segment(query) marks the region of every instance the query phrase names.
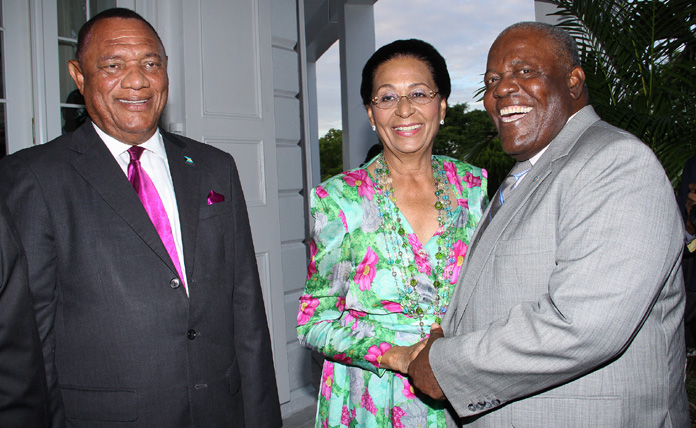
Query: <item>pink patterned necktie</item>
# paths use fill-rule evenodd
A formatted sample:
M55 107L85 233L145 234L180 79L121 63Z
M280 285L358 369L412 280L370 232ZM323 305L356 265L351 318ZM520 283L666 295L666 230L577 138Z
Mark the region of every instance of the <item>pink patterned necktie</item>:
M140 158L145 149L139 146L133 146L127 150L131 158L128 167L128 179L134 188L158 233L182 281L184 277L182 274L178 255L172 232L171 225L162 201L153 182L143 169L140 162ZM184 280L185 288L186 284Z

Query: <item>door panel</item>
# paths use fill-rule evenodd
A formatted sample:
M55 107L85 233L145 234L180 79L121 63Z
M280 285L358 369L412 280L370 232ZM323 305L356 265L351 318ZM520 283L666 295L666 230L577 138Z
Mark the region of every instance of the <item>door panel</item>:
M183 3L185 24L183 28L185 121L187 136L212 145L233 155L239 169L247 203L266 306L266 312L272 339L275 365L281 402L289 401L289 387L287 379L287 356L284 323L284 311L274 117L273 112L272 59L269 0L230 1L226 0L188 0Z

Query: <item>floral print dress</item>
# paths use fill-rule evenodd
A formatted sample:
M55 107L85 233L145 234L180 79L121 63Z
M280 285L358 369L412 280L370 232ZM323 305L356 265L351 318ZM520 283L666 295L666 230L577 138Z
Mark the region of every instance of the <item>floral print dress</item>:
M441 279L453 290L471 237L487 201L486 193L487 175L485 170L448 157L433 156L433 162L439 162L458 201L443 225L427 243L421 244L407 221L388 198L381 200L384 205L400 216L405 234L399 235L383 225L383 213L377 198L385 194L367 170L368 165L335 176L313 190L310 196L311 210L314 222L310 246L311 256L304 293L301 297L297 323L298 338L301 344L326 356L319 393L316 426L321 428L348 427L445 427L444 402L417 397L406 376L380 368L380 357L392 346L409 346L421 340L420 320L411 314L406 314L400 303L405 298L404 279L389 253L396 244L412 254L396 261L417 265L416 288L420 297L419 303L424 310L423 322L426 334L437 316L430 305L437 290L433 285L435 281L435 263L445 263L449 277ZM451 243L450 257L444 262L435 260L438 236L451 233L447 240ZM409 242L403 243L406 233Z

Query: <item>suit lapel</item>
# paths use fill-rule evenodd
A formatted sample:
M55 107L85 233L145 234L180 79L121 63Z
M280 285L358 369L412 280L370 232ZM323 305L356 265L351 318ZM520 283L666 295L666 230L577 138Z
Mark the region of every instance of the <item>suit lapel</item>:
M517 213L524 205L526 201L551 172L550 164L545 168L537 164L528 173L524 180L520 184L506 199L505 203L498 211L495 217L487 227L482 235L478 236L480 231L478 226L473 239L474 244L470 250L466 263L462 268L463 275L459 279L448 309L447 329L445 333L452 333L460 323L472 294L478 285L480 277L484 270L499 239ZM488 215L489 208L485 210L484 216Z
M462 320L464 313L472 294L479 283L479 279L491 257L493 251L501 236L518 213L525 205L527 201L545 179L552 175L555 161L567 155L575 144L582 133L593 123L600 119L590 105L580 110L549 145L547 150L530 170L525 177L506 200L505 204L500 208L494 219L481 236L478 236L481 228L479 224L472 239L474 243L470 251L448 308L447 318L445 321L446 333L453 333ZM488 216L490 204L482 216Z
M196 164L195 154L191 154L190 149L186 143L172 134L162 132L164 144L167 152L167 156L177 202L182 236L184 257L187 278L192 276L195 259L195 251L199 212L201 201L198 193L200 178L200 166Z
M81 154L73 160L72 164L75 169L95 190L103 199L162 260L175 275L176 270L158 234L140 200L120 167L94 129L92 123L88 121L74 133L73 141L71 149Z

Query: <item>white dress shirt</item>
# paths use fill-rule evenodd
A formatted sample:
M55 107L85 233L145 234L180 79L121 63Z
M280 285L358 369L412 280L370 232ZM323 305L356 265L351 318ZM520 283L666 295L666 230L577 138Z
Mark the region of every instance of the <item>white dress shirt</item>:
M152 181L162 201L170 223L182 273L185 288L188 296L189 292L185 272L185 268L180 223L172 179L168 164L166 152L161 135L158 129L152 137L140 145L145 149L140 158L141 166ZM126 176L130 160L130 156L127 150L132 146L119 141L105 133L97 126L93 124L96 131L114 157Z

